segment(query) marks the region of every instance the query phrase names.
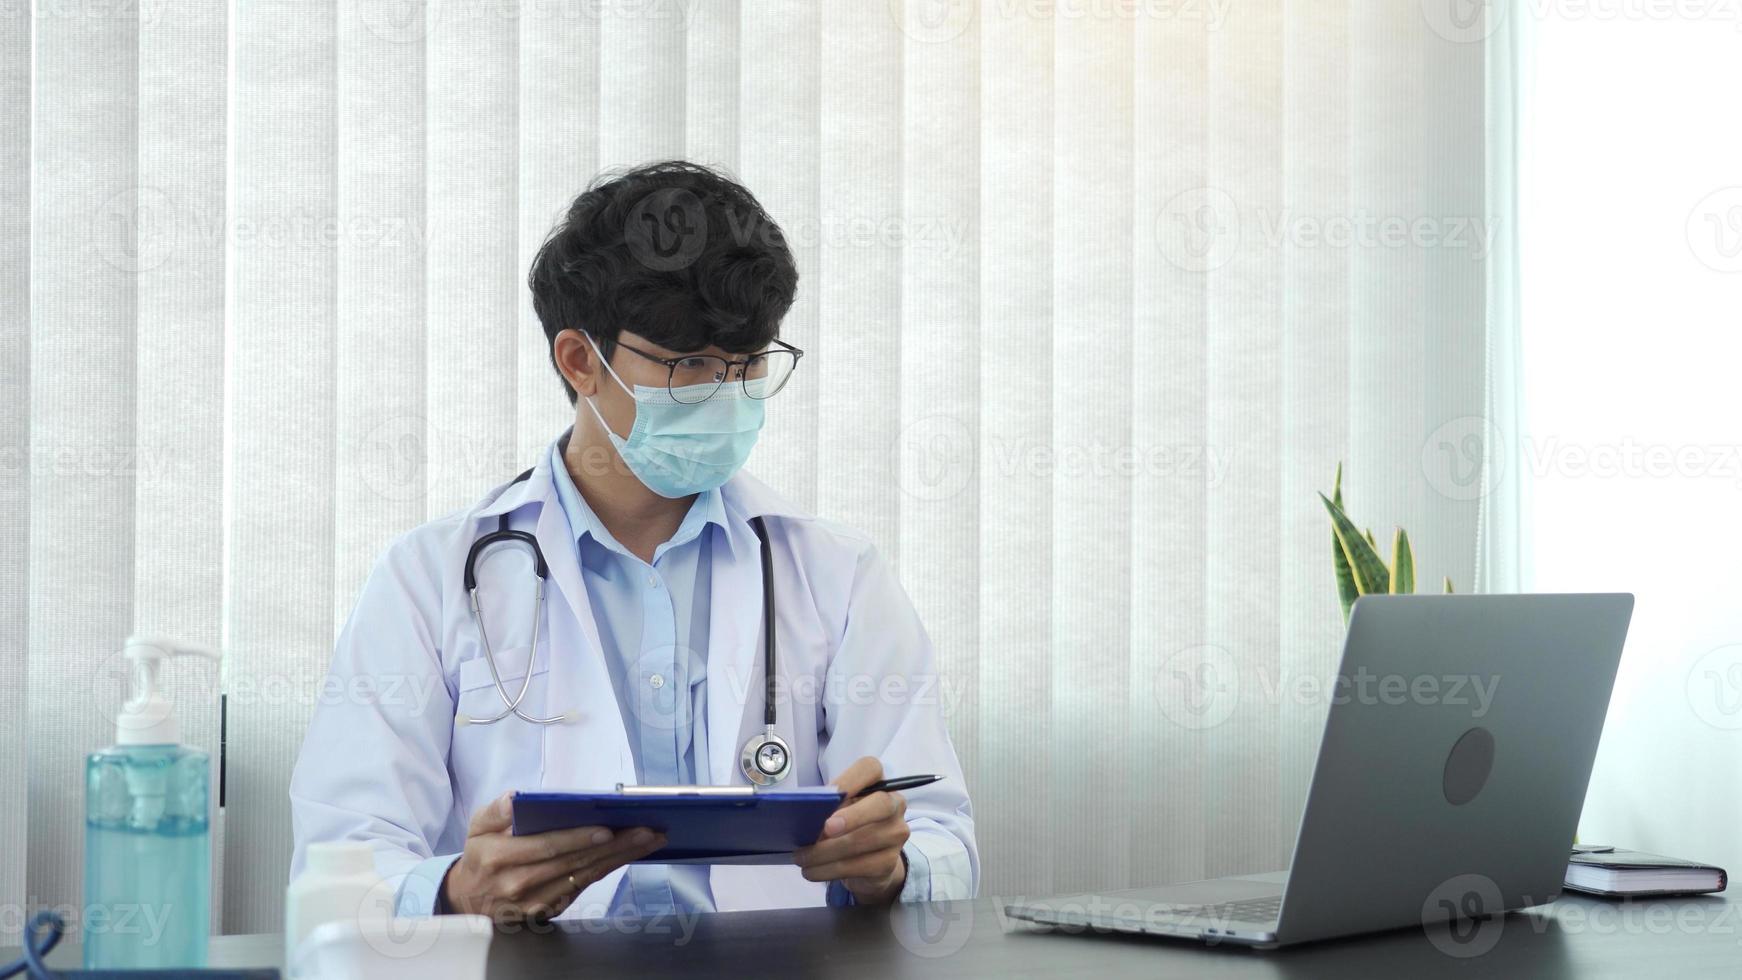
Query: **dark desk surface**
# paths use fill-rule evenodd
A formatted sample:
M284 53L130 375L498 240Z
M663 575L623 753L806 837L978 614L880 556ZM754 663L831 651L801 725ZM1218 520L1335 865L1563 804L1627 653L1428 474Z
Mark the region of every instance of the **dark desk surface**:
M701 976L786 976L1135 977L1261 977L1266 978L1392 976L1421 980L1437 977L1556 977L1735 976L1742 972L1742 904L1720 897L1623 902L1568 896L1548 906L1488 921L1460 942L1444 929L1417 929L1265 952L1118 935L1049 933L1005 918L992 899L890 909L806 909L715 914L664 920L575 922L499 934L492 942L490 976L522 978L631 975L639 979ZM281 939L276 934L216 937L212 945L212 966L277 966L281 959Z

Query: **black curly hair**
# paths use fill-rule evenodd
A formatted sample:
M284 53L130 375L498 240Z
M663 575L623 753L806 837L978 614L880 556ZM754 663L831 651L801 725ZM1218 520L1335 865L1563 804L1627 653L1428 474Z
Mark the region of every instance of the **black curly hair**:
M799 277L793 257L777 224L747 189L713 168L674 159L599 175L571 204L532 260L527 281L555 363L554 338L564 329L579 329L590 335L609 361L620 331L629 330L668 350L691 353L714 345L733 354L760 351L778 336L780 324L793 302ZM564 378L564 387L572 404L577 394Z

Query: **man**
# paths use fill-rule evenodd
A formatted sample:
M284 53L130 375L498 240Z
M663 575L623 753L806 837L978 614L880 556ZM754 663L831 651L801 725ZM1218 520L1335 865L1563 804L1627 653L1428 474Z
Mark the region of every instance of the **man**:
M529 470L466 510L425 524L395 541L375 566L336 645L327 690L364 693L317 706L291 782L298 874L311 841L368 840L404 914L453 911L504 917L645 914L971 897L979 879L970 803L945 726L932 646L892 572L861 534L807 515L740 470L758 436L765 408L797 370L802 352L777 337L797 288L798 273L780 230L746 189L706 167L668 161L597 182L575 200L534 259L528 280L554 365L575 408L574 423ZM786 765L781 787L832 784L848 795L815 844L797 851L793 866L632 864L665 845L653 831L586 827L513 838L509 794L517 790L607 789L617 784L747 784L758 755ZM776 609L775 725L765 724L763 535ZM467 587L468 555L483 536L502 529L531 536L548 566L541 605L537 569L524 540L499 539L477 550L475 593ZM851 797L883 778L936 772L946 778L919 790Z

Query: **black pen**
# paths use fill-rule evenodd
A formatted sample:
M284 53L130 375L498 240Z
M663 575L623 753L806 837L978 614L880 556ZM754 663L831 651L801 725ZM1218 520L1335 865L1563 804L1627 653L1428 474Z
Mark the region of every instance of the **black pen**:
M886 779L875 783L856 794L851 798L856 800L878 792L894 792L916 788L931 784L946 777L939 775L916 775Z

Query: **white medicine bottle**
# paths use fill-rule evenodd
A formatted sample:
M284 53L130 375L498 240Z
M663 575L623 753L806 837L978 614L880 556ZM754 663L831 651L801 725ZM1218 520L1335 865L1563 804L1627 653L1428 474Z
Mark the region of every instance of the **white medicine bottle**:
M317 927L330 922L352 922L362 925L387 922L393 915L394 892L376 870L372 845L357 841L310 843L307 848L305 871L290 884L286 894L285 915L286 964L295 964L297 946Z

